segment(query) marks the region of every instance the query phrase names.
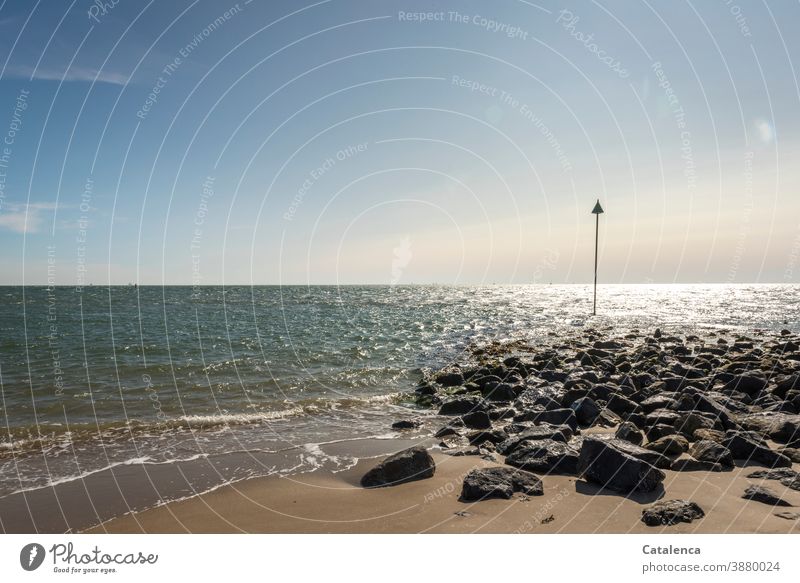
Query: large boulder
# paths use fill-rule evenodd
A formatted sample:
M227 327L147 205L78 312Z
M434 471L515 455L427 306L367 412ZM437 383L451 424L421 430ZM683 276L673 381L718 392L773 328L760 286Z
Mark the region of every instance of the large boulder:
M703 518L705 514L703 510L694 502L683 500L669 500L665 501L659 501L648 508L642 511L642 522L649 526L668 526L677 524L682 522L689 523L696 519Z
M546 439L542 440L524 442L515 448L513 452L505 458L506 464L525 470L539 472L551 472L565 474L576 474L578 467L578 451L564 442Z
M475 411L486 411L488 407L485 401L479 397L467 396L450 398L443 402L439 411L439 415L463 415Z
M488 413L484 411L472 411L465 414L461 417L465 426L472 429L490 429L492 422Z
M644 436L637 426L630 422L627 421L620 424L615 433L615 437L622 440L627 441L635 445L641 445L644 440Z
M676 456L686 452L689 448L689 442L685 437L678 435L669 435L647 444L646 449L668 456Z
M463 385L465 381L463 373L459 370L455 369L445 370L439 372L434 376L434 380L439 384L446 387L451 387Z
M714 423L712 419L697 413L690 412L682 415L677 419L673 425L675 430L689 439L692 439L696 430L701 429L714 429Z
M366 488L391 486L432 477L435 471L435 462L424 447L417 446L390 456L363 476L361 480L361 485Z
M589 397L582 397L573 402L570 407L575 413L578 423L585 425L589 425L593 424L601 412L601 409L593 399Z
M650 450L627 441L615 438L605 435L597 435L591 437L606 441L613 447L628 455L641 460L649 464L662 469L668 469L671 464L671 460L659 452Z
M515 421L531 421L535 423L548 423L556 425L568 425L574 432L578 426L577 419L573 410L568 408L552 410L528 410L515 417Z
M539 425L535 426L513 435L498 445L496 450L503 455L509 455L521 444L532 441L549 440L568 442L572 435L570 428L566 426Z
M768 382L765 378L752 373L736 375L726 383L724 390L741 392L746 394L752 396L766 389Z
M502 381L501 383L485 385L482 389L482 393L487 400L495 402L509 402L514 401L517 397L517 393L515 390L513 385Z
M710 463L717 463L724 467L731 468L734 466L734 459L730 450L723 445L709 440L703 440L695 442L691 447L690 452L691 456L699 461Z
M658 488L665 478L664 473L648 463L624 453L612 445L608 440L598 439L594 437L586 437L583 441L579 459L579 470L586 479L608 489L622 493L639 492L650 492Z
M768 467L791 467L792 462L789 458L775 451L764 445L757 442L744 432L730 431L726 436L723 445L729 449L734 459L739 459L749 461L756 461Z
M511 498L514 492L521 492L527 495L536 496L543 494L543 485L541 479L529 472L510 468L498 467L494 468L481 468L472 470L464 479L461 496L461 501L478 501L490 498L502 498L507 499Z

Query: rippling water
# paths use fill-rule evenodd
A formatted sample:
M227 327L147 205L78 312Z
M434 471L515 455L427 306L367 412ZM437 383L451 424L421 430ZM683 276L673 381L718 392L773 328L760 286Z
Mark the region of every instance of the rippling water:
M70 479L111 466L145 461L159 463L240 450L268 452L297 449L296 464L283 468L262 468L262 472L309 470L324 464L337 470L355 461L322 454L317 444L360 437L390 435L389 425L411 407L402 394L412 389L423 367L441 367L470 346L492 340L535 339L554 333L565 336L585 325L612 328L614 332L658 327L683 334L721 328L737 330L799 328L800 287L791 285L722 285L600 286L598 316L590 319L591 287L575 286L395 287L204 287L91 287L78 294L73 288L0 287L0 380L2 384L2 429L0 433L0 495Z

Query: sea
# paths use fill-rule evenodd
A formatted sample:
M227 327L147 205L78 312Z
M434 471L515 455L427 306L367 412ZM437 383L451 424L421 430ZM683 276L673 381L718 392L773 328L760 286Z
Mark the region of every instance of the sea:
M438 424L433 411L417 409L410 394L426 369L436 369L463 358L471 349L490 343L523 340L534 345L581 333L587 326L613 334L660 329L678 334L741 333L800 329L800 285L729 285L599 285L597 315L592 317L592 287L587 285L449 286L295 286L185 287L179 286L1 287L0 296L0 498L78 480L119 466L176 464L198 459L224 459L234 453L250 463L216 464L201 486L204 491L245 478L321 470L344 471L358 462L345 445L352 440L390 440L405 435L390 428L395 420L418 416Z

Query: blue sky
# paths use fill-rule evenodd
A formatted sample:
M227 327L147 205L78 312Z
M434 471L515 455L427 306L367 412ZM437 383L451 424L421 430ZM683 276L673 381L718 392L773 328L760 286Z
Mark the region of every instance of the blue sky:
M607 210L601 219L601 282L800 282L800 177L798 169L800 41L790 27L800 20L800 4L718 0L705 2L351 1L303 2L119 1L115 3L71 2L0 2L0 248L0 284L58 284L119 283L507 283L590 282L595 219L589 212L598 196Z

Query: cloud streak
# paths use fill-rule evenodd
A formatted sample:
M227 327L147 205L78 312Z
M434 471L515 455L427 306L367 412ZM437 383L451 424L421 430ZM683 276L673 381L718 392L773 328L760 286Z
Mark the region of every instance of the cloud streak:
M32 234L38 232L43 220L43 214L48 211L54 211L58 206L54 203L33 203L31 204L5 204L0 211L0 229L23 234Z
M60 81L71 82L87 82L104 83L125 86L129 81L129 76L123 73L105 70L99 71L95 68L74 66L65 72L61 70L43 67L34 68L28 65L9 66L7 71L10 76L27 78L32 80L53 81Z

